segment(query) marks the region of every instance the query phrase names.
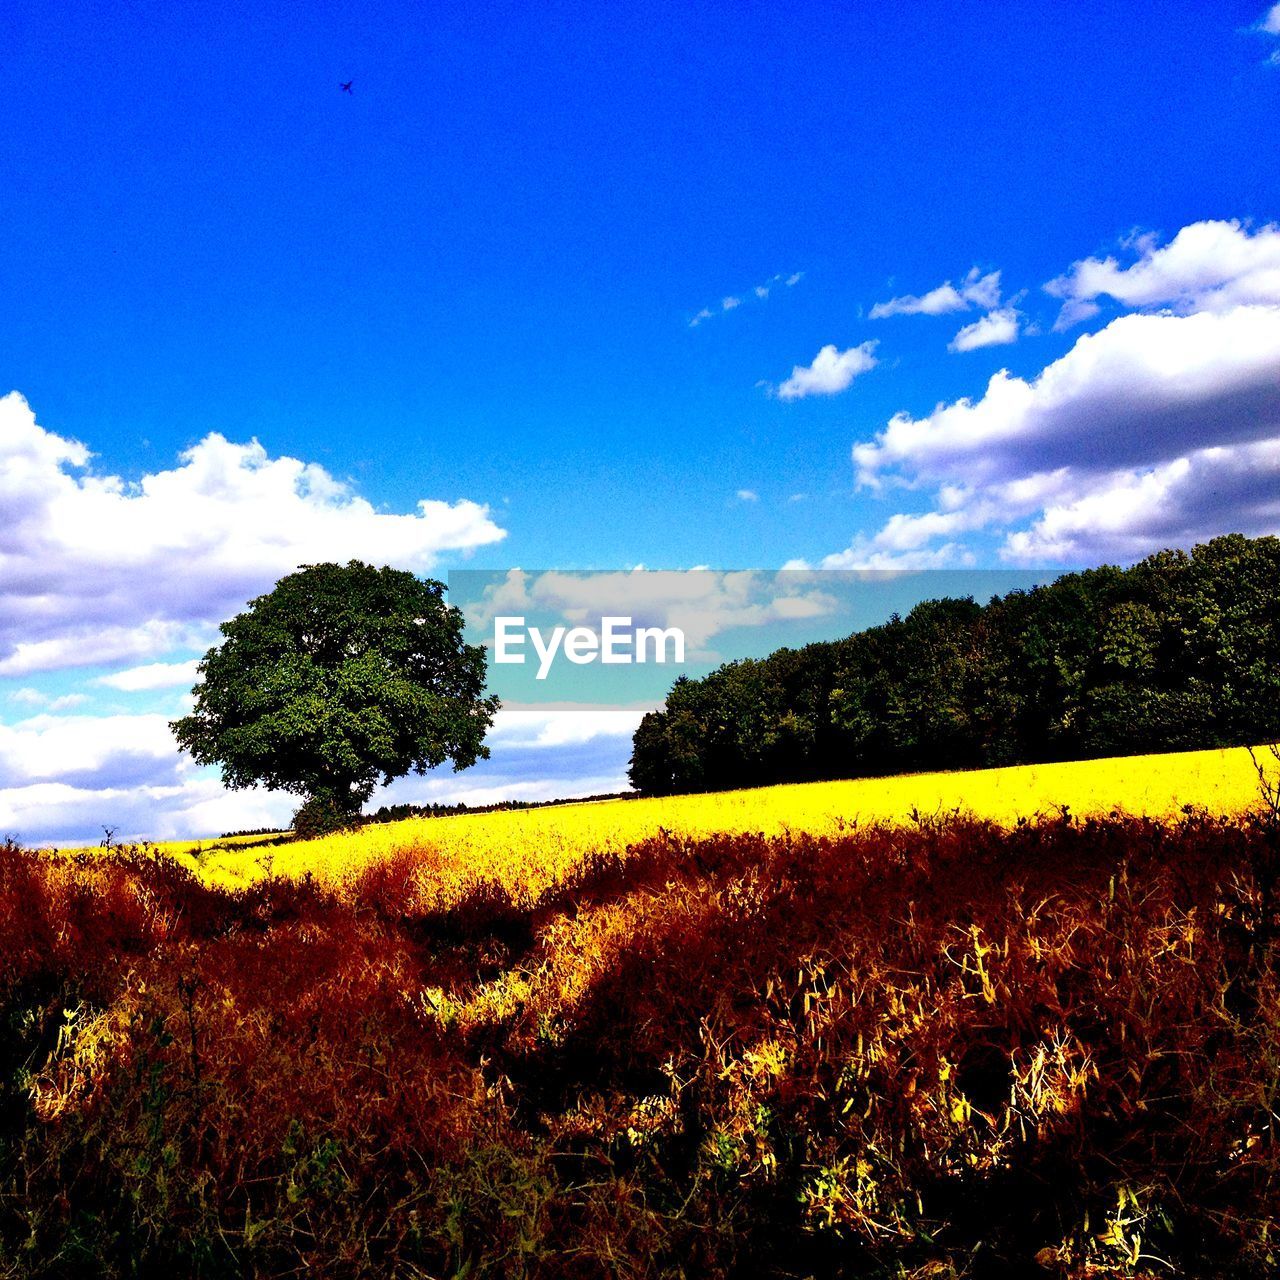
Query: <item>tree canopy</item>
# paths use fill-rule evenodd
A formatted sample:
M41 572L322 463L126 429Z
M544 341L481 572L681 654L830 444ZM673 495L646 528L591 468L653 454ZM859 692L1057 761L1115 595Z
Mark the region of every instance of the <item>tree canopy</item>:
M788 781L994 765L1264 742L1280 738L1280 539L1228 535L1190 551L1163 551L1127 569L1105 567L1064 575L1031 591L1015 591L981 605L969 598L924 601L908 614L837 641L778 651L767 658L728 663L700 680L677 680L663 710L646 715L634 738L630 777L637 789L656 793L727 788Z
M235 789L260 784L303 797L305 810L329 814L329 826L354 820L378 783L452 762L456 771L489 756L483 740L498 706L498 698L484 695L486 660L483 648L464 642L462 614L444 602L442 583L354 561L307 566L280 580L272 591L252 601L244 612L219 627L224 639L200 661L193 713L171 723L176 739L199 763L221 765L225 784Z

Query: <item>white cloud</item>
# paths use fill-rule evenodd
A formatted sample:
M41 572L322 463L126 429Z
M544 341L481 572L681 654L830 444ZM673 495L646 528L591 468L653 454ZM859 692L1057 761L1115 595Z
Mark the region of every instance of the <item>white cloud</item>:
M878 547L875 539L858 535L846 550L823 557L820 568L832 570L897 571L903 572L962 567L974 563L974 556L959 544L947 543L935 548L925 548L904 552L889 551Z
M1054 332L1064 332L1078 324L1099 314L1101 307L1093 301L1072 298L1067 300L1060 309L1053 326Z
M627 754L617 760L615 770L607 773L579 774L571 779L558 776L518 780L503 778L495 782L460 784L455 780L408 778L399 780L372 798L369 808L375 809L382 804L409 803L424 805L432 803L463 804L474 807L513 801L532 803L629 792L631 788L626 773Z
M65 667L158 658L176 648L201 648L215 624L303 563L359 558L418 571L430 570L446 552L463 552L499 541L504 535L486 507L466 499L450 502L423 499L412 514L383 514L318 465L285 456L272 458L258 442L240 445L213 433L182 454L177 466L145 475L136 483L93 471L87 447L40 427L25 399L13 392L0 401L0 675L22 675Z
M13 726L0 726L0 832L16 832L27 844L94 844L110 826L118 841L213 837L224 831L287 826L299 800L293 796L260 788L229 792L211 771L198 769L179 757L164 717L149 715L99 717L40 715ZM625 771L632 735L647 707L622 708L569 705L544 707L503 706L487 739L495 756L462 773L440 770L418 777L400 779L374 794L368 809L387 803L441 801L480 804L506 799L544 799L628 790Z
M1258 29L1264 33L1280 36L1280 2L1271 8L1259 23Z
M1280 226L1269 224L1252 231L1239 221L1206 220L1183 227L1169 244L1159 248L1155 237L1149 234L1130 239L1129 246L1137 251L1136 260L1124 267L1115 256L1078 260L1068 272L1043 286L1050 295L1065 299L1056 327L1061 330L1098 312L1097 299L1106 296L1129 308L1170 307L1180 312L1222 310L1246 304L1280 304Z
M959 330L948 349L954 352L965 352L991 346L1012 344L1019 336L1020 317L1015 308L1004 308L991 312Z
M800 399L812 395L833 395L846 390L857 376L875 367L878 362L873 353L878 342L872 340L842 351L833 344L828 344L821 349L809 366L794 366L791 375L778 388L778 397L784 400Z
M1280 435L1271 439L1240 446L1197 449L1154 467L1116 470L1099 482L1046 507L1029 529L1009 533L1005 547L1007 559L1025 563L1076 562L1104 559L1132 560L1163 546L1191 546L1225 532L1239 532L1252 536L1280 531Z
M968 304L960 292L949 281L922 295L906 295L873 305L869 315L871 319L885 318L901 314L939 315L968 309Z
M189 688L197 681L197 659L184 662L170 663L153 663L130 668L98 678L96 683L119 691L134 692L182 687Z
M999 306L1001 273L997 271L983 275L978 267L973 267L958 287L948 281L922 295L904 295L873 305L869 318L876 319L907 314L921 314L933 316L968 310L972 307L988 310Z
M955 538L986 524L986 513L977 508L930 512L914 515L899 513L891 517L875 536L857 535L847 549L823 558L819 566L824 569L863 570L919 570L960 566L974 563L975 557ZM939 538L946 539L939 546L928 545Z
M551 613L561 622L598 628L602 616L630 616L636 626L679 627L684 632L690 656L703 650L713 637L729 628L759 626L793 619L824 616L834 609L837 603L818 586L789 574L758 571L714 571L701 569L684 571L552 572L533 574L514 568L500 582L485 588L482 599L461 605L472 625L486 631L496 616L523 616L539 612Z
M89 701L88 695L81 693L69 693L51 699L47 707L48 711L55 713L80 706Z
M15 833L28 846L80 846L100 843L105 828L110 828L116 842L217 837L222 831L287 827L299 801L287 795L259 790L228 793L214 777L192 777L168 785L86 786L60 782L43 782L0 790L0 831Z
M534 707L504 706L497 714L486 742L495 753L515 749L528 750L593 742L601 738L626 738L628 745L644 714L653 707L624 708L584 706L575 707Z
M922 420L898 413L873 442L855 446L853 454L861 483L874 485L893 473L912 482L989 484L1066 467L1097 472L1115 466L1165 460L1204 443L1209 431L1222 443L1258 438L1280 426L1280 307L1241 307L1229 312L1187 316L1131 314L1117 319L1097 333L1081 337L1070 351L1029 382L1002 370L992 377L982 398L941 405Z
M970 509L954 509L947 511L935 511L914 515L900 513L893 516L875 536L870 544L875 550L891 554L918 553L931 542L941 537L949 539L984 524L983 513Z
M37 689L25 687L14 691L8 695L10 700L22 706L37 707L49 712L56 712L77 707L89 701L88 695L78 692L73 692L58 696L51 696Z
M489 739L494 756L459 775L440 771L421 778L413 776L400 779L374 794L367 808L373 809L384 803L462 803L480 805L511 799L534 801L630 791L626 771L632 736L648 706L625 708L570 704L532 706L508 704L498 713Z
M753 490L747 489L739 489L736 493L737 499L742 502L753 503L759 501L759 494Z
M964 534L983 530L1002 538L1002 558L1023 563L1092 563L1106 559L1132 559L1167 545L1185 546L1223 532L1263 533L1280 528L1280 306L1241 306L1187 315L1131 313L1076 341L1071 350L1029 381L1002 371L991 379L983 396L941 405L921 420L899 413L877 437L852 449L859 480L863 485L933 490L936 510L920 515L893 515L875 536L856 538L849 550L824 560L824 567L879 566L888 557L904 557L907 568L965 561Z
M784 279L782 273L776 273L763 282L740 294L732 294L722 297L718 305L702 308L689 319L689 327L695 328L715 316L736 310L752 297L761 302L767 300L774 285L782 283L791 288L803 278L804 272L796 272Z
M8 656L0 660L0 677L20 676L87 665L105 665L157 655L176 648L205 648L215 639L216 633L211 623L185 624L167 620L151 619L132 626L106 623L93 628L76 625L74 618L51 620L50 626L61 620L68 633L44 640L11 640ZM8 629L4 625L3 610L6 603L0 586L0 646Z
M39 782L60 782L97 789L172 784L188 766L181 760L165 717L157 715L61 715L42 713L12 725L0 725L0 789L20 787Z

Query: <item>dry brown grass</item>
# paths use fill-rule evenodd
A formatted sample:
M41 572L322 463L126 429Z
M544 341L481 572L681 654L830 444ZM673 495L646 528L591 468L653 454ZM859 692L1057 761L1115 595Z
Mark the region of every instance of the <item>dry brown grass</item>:
M1004 830L978 821L928 821L827 836L664 838L581 861L570 877L531 898L485 882L447 909L423 892L419 854L379 863L346 888L272 879L236 893L205 886L170 861L129 853L59 863L9 848L0 857L0 1267L6 1274L435 1276L1258 1275L1271 1271L1280 1166L1275 1130L1280 1104L1280 928L1274 894L1280 823L1270 811L1242 818L1054 820Z

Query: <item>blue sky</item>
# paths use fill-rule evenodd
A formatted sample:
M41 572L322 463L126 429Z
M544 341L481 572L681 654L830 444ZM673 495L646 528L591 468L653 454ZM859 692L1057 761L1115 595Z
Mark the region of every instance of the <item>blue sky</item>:
M263 814L275 800L223 797L174 761L162 729L213 626L297 562L355 554L441 575L451 568L1059 567L1123 559L1235 529L1254 534L1280 528L1280 166L1280 11L1263 4L527 6L267 6L199 11L177 5L34 5L2 12L5 187L0 242L0 418L0 824L49 838L115 805L169 830ZM60 768L71 737L102 743L76 772Z

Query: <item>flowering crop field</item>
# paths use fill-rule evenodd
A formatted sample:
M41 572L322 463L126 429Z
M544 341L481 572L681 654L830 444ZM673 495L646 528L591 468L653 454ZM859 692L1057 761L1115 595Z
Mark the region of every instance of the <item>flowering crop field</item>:
M322 841L48 853L0 845L0 1277L279 1276L613 1280L894 1276L910 1280L1274 1275L1280 1266L1274 1227L1280 1196L1280 759L1265 752L1269 790L1240 750L415 820Z
M415 853L446 901L477 878L492 879L517 895L535 897L589 854L615 853L662 832L688 840L720 835L803 833L818 836L844 833L861 824L908 822L916 815L962 814L1006 825L1039 815L1097 816L1117 811L1134 816L1171 817L1190 806L1217 814L1239 813L1257 799L1257 772L1246 748L1236 748L831 782L784 785L722 793L567 804L535 809L409 819L308 841L271 846L259 836L200 842L172 842L152 847L179 860L208 883L237 888L267 876L312 874L328 882L341 881L392 855Z

